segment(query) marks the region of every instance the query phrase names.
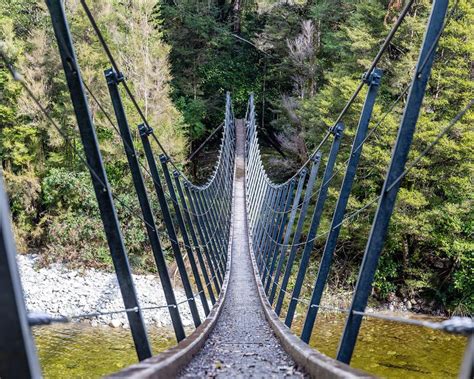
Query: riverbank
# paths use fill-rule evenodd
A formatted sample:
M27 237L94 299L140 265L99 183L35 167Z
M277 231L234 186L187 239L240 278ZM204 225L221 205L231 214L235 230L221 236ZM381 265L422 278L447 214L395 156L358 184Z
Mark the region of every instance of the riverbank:
M369 303L366 309L366 312L371 313L391 313L399 315L422 315L442 317L447 317L448 315L444 313L438 308L436 308L434 302L430 302L422 298L413 296L409 297L400 297L390 293L385 301L379 301L374 298L369 298ZM326 306L341 309L348 309L350 306L352 301L353 291L339 288L326 288L323 297L322 304ZM309 291L306 295L307 299L312 295Z
M82 271L69 269L63 264L53 264L47 267L39 268L37 264L38 257L34 255L18 255L18 264L21 275L26 304L28 311L44 313L54 316L71 316L92 313L99 311L108 312L120 310L124 308L115 274L92 269L87 269ZM142 308L164 306L166 303L158 275L133 275L134 281L140 304ZM171 320L169 316L168 309L166 307L142 311L146 324L160 328L171 326ZM105 315L81 320L89 323L93 326L105 325L128 328L128 322L125 312L111 315ZM185 327L193 325L191 314L187 304L181 304L180 313ZM177 287L175 293L178 302L185 300L186 296L181 288ZM201 304L197 299L198 308L202 318L205 318Z
M54 316L69 316L92 313L98 311L107 312L120 310L124 308L115 274L90 268L82 270L71 269L62 264L53 264L46 267L39 267L39 256L32 254L18 256L18 262L28 311L44 313ZM380 312L410 315L414 313L441 316L441 312L432 308L430 304L421 299L409 298L398 298L394 295L385 302L378 302L372 301L367 308L367 312ZM158 276L149 274L133 275L133 277L140 303L143 308L164 306L166 302ZM329 289L324 293L323 302L325 306L343 309L348 309L352 298L352 292L339 289ZM156 327L171 327L171 320L167 308L160 308L151 310L145 310L143 314L147 324ZM93 326L102 325L108 325L114 327L129 327L125 312L112 315L106 315L80 320L89 323ZM191 314L189 308L186 303L180 306L180 313L185 327L193 325ZM176 287L175 294L178 302L187 299L181 287ZM199 299L196 298L201 317L205 318Z

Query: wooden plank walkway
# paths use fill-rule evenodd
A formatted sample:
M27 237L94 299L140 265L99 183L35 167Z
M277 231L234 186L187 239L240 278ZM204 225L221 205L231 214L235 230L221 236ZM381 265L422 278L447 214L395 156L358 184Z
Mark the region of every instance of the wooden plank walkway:
M230 280L228 290L221 314L213 331L200 352L181 373L181 377L188 378L201 377L223 378L236 377L273 378L288 377L304 377L302 373L296 369L293 361L283 350L267 322L259 299L249 252L249 244L247 228L245 193L244 160L245 133L243 120L236 120L236 176L234 182L233 217L232 224L233 230L231 258Z

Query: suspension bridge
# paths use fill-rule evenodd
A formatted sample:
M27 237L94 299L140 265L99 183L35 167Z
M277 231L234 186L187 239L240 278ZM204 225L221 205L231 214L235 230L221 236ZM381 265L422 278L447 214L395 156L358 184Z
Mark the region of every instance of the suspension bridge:
M202 376L237 377L322 377L326 378L373 377L370 373L350 367L363 319L375 318L466 336L467 346L459 372L461 378L473 378L474 344L472 319L456 317L438 322L367 312L367 304L398 192L403 179L473 106L474 99L467 99L466 104L419 156L410 163L408 157L438 42L449 19L447 0L434 0L411 80L382 118L370 129L373 110L383 78L383 71L377 66L414 2L408 2L346 105L300 169L284 183L274 183L264 168L258 136L254 98L250 95L244 119L234 118L230 94L227 95L219 156L212 175L204 185L196 185L180 170L158 139L133 94L85 1L80 1L112 67L104 72L116 121L83 81L62 1L47 0L48 7L83 146L77 153L90 174L123 302L123 309L76 315L33 314L27 311L16 261L16 250L12 232L8 199L0 181L0 378L38 378L42 376L31 331L35 326L69 322L116 313L126 313L139 362L116 373L110 373L110 377L198 377ZM365 211L375 211L350 308L324 307L322 300L341 228ZM403 97L405 104L391 158L380 194L358 210L347 212L348 202L363 149L385 117ZM140 218L146 231L166 303L155 307L142 307L138 299L115 203L121 203L132 215ZM113 192L108 180L90 109L91 100L100 108L122 141L141 212L138 216ZM329 357L308 346L320 311L340 312L346 319L335 358ZM158 308L168 309L177 343L176 347L153 355L143 313ZM345 131L344 117L363 90L367 93L351 143L351 151L341 170L335 168ZM329 229L321 231L320 226L332 180L338 173L342 178ZM7 57L2 53L4 63L34 101L45 118L71 143ZM178 303L163 249L163 242L169 243L186 298ZM122 101L120 87L131 100L142 121L136 133L132 132ZM308 266L317 239L325 240L315 281L308 284ZM180 314L185 306L191 313L195 330L187 334ZM160 231L151 202L152 195L157 197L164 229ZM297 310L304 313L303 327L297 335L292 328ZM309 285L312 290L310 298L302 297L303 288ZM155 157L153 143L163 152ZM145 180L151 180L153 192L146 185Z

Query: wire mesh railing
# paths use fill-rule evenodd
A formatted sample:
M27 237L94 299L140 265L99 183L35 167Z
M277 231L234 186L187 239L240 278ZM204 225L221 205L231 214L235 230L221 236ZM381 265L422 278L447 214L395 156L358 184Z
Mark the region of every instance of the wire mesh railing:
M29 327L120 314L127 316L139 360L150 357L152 353L143 316L144 311L166 309L169 313L177 341L186 337L180 312L181 307L189 307L195 329L203 322L197 304L199 300L206 317L221 292L227 266L235 151L235 130L231 99L227 94L220 150L212 175L204 185L195 185L179 168L155 134L124 76L86 2L81 0L81 4L112 67L104 73L116 121L109 114L99 98L83 82L62 2L47 2L85 152L75 148L6 57L1 55L15 80L19 81L44 116L58 131L90 172L107 240L123 300L123 308L65 315L31 314L26 313L16 261L6 196L0 182L0 306L7 311L9 323L1 326L0 351L4 354L0 360L0 374L36 377L40 375ZM367 302L401 181L471 108L474 100L470 101L411 164L405 165L438 42L446 24L447 0L436 0L434 4L411 83L403 88L398 97L369 132L369 127L383 74L377 65L415 1L407 3L361 81L332 126L325 132L316 148L296 173L283 183L274 183L266 173L260 153L253 96L249 101L246 117L246 186L249 233L264 290L276 313L283 318L284 304L288 301L284 323L290 328L298 305L304 305L307 312L301 336L302 341L309 342L319 309L328 309L345 314L347 318L336 359L350 363L363 317L381 318L469 336L472 344L473 324L471 319L454 319L439 323L425 322L366 312ZM352 303L349 308L329 307L320 303L327 282L341 227L377 204ZM406 94L408 95L391 161L381 193L358 209L348 212L347 208L364 145ZM127 212L127 217L139 218L146 230L166 302L152 306L142 306L135 288L120 220L117 215L115 203L120 203ZM89 99L95 102L123 144L139 207L131 208L110 187L90 110ZM345 169L329 229L319 232L333 179L340 171L336 167L344 131L343 119L365 86L367 92L349 157L340 167ZM309 299L301 296L315 242L322 237L326 238L317 276ZM177 299L162 244L169 243L184 290L184 300ZM124 90L141 120L136 139L131 130L119 88ZM158 228L152 198L156 197L165 230ZM157 160L152 144L157 144L162 153ZM185 255L189 261L189 269L185 263Z
M115 119L108 113L102 101L83 81L63 4L59 2L47 2L84 150L79 150L61 130L47 110L29 88L28 84L2 53L2 58L15 80L19 82L50 124L55 127L90 172L95 193L123 303L123 309L102 309L76 314L27 314L15 260L15 249L8 218L10 213L3 191L1 207L2 226L1 230L0 267L10 275L2 275L2 309L8 309L11 321L1 327L0 360L1 374L9 377L13 372L21 377L37 377L41 376L29 327L122 314L126 315L139 361L151 357L152 351L142 312L162 309L168 311L177 341L183 340L186 336L181 314L183 306L190 312L195 329L204 321L198 307L199 302L205 318L219 296L226 275L230 232L231 202L235 152L235 134L231 98L227 93L220 151L212 175L204 185L196 185L180 171L153 131L131 89L119 70L118 64L103 37L91 11L83 0L82 5L112 67L104 72ZM114 202L120 203L127 213L126 218L138 218L145 229L166 303L150 306L142 306L132 277L124 235ZM113 192L108 180L90 108L89 99L97 105L122 143L138 204L137 209L131 207ZM178 301L164 250L164 243L169 244L181 281L185 297ZM121 95L121 86L143 122L137 126L138 133L132 133ZM158 158L152 144L157 144L162 153ZM158 226L157 215L164 224L163 231ZM19 341L13 345L3 341Z
M298 306L305 308L306 312L300 338L308 344L317 318L318 310L328 308L321 304L323 292L327 284L342 226L351 222L359 215L377 206L373 219L350 308L329 307L333 311L345 314L346 318L336 357L339 361L350 363L363 317L374 317L395 322L402 322L469 336L472 341L473 320L469 318L456 318L439 323L430 323L369 312L366 309L379 259L401 181L468 111L473 105L474 100L468 100L466 105L411 164L406 164L432 65L436 55L436 48L443 31L453 14L456 4L446 18L448 1L437 0L433 4L416 66L412 71L412 82L404 87L395 100L369 131L372 115L384 72L377 65L414 2L407 3L360 83L329 130L325 133L309 158L293 176L283 183L277 184L269 179L263 164L258 137L255 109L252 95L249 100L246 119L246 191L249 234L252 248L262 285L269 302L276 314L282 318L287 327L291 328ZM348 205L362 153L363 147L394 108L407 95L406 100L390 162L380 193L355 211L347 211ZM344 130L344 118L364 87L367 87L366 96L359 117L358 125L351 142L349 157L335 170ZM319 239L323 247L315 281L311 282L307 274L315 243ZM329 209L327 202L329 186L334 184L333 178L344 170L337 199L333 208ZM320 231L324 211L331 216L327 231ZM312 289L311 297L307 298L300 297L304 287ZM472 367L469 372L462 374L467 377L472 374ZM320 186L315 192L315 183ZM313 213L308 218L310 207Z

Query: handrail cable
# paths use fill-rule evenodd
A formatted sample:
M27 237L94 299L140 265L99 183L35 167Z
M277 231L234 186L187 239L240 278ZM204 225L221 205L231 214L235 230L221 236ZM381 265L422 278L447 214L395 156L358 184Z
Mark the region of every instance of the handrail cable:
M101 179L94 169L88 164L87 160L83 157L81 152L77 149L70 139L59 126L46 109L45 109L36 96L28 86L21 74L16 71L16 70L1 50L0 55L7 67L14 80L20 83L30 97L46 118L62 137L67 144L74 152L79 159L89 170L105 191L108 191L107 186ZM160 237L164 237L157 227L149 223L139 214L127 204L117 195L110 190L112 198L115 200L126 210L130 216L139 218L142 222L156 232L157 232Z
M327 306L319 304L311 304L311 300L300 297L294 297L290 291L283 289L279 283L275 283L278 288L286 294L291 296L291 300L308 305L309 307L349 314L351 313L356 315L388 321L423 327L435 330L443 331L448 333L464 335L470 335L474 334L474 319L470 317L457 317L457 316L438 322L427 321L387 315L375 312L364 312L353 310L332 306ZM268 267L265 263L264 268L269 273ZM272 278L270 283L274 283L273 278Z
M367 134L358 146L354 150L356 153L371 137L386 118L389 115L411 87L411 83L407 83L398 96L391 104L387 110L372 129ZM450 22L459 3L459 0L456 1L446 19L443 25L428 51L427 55L419 67L418 72L422 71L426 64L428 59L434 51L434 48L439 41L446 27ZM299 209L303 205L303 201L299 202L296 207L291 207L287 210L283 211L275 210L264 198L263 201L265 206L275 213L280 214L285 214L289 213L295 209ZM327 185L341 170L349 161L350 157L343 162L343 165L336 169L332 175L327 179L321 187ZM310 199L319 194L320 191L311 194ZM413 66L410 72L414 72L416 66ZM285 184L297 175L295 175L284 183ZM258 162L262 162L260 156ZM301 167L303 167L309 162L307 162ZM321 145L317 147L320 149ZM378 199L374 199L375 202Z
M145 125L149 127L149 124L142 110L130 89L115 59L96 22L94 17L91 12L85 0L79 0L90 22L93 29L109 60L115 71L120 78L127 94ZM167 157L175 168L177 168L172 160L170 156L164 148L162 144L157 140L158 145L162 151Z
M323 138L321 142L306 161L294 175L289 180L297 176L302 169L309 163L316 152L320 149L322 145L329 136L331 130L337 126L354 102L361 91L365 83L365 79L370 76L371 73L387 49L394 36L399 27L411 8L415 0L410 0L404 7L395 23L392 27L390 31L369 67L369 69L363 76L358 86L338 116L336 120Z
M84 86L87 91L96 104L104 115L119 137L121 137L121 133L113 121L110 115L102 104L97 97L85 82L83 81ZM158 186L164 189L165 187L156 181L151 173L149 169L142 161L137 154L137 160L142 169L147 173L149 178ZM206 211L202 213L195 213L187 209L186 212L192 215L197 216L203 216L207 214L211 210L211 206L213 206L216 200L214 195L211 201L211 203ZM174 200L165 190L163 192L167 200L172 202L179 205L179 202ZM123 142L129 150L133 150L123 138L122 140Z

